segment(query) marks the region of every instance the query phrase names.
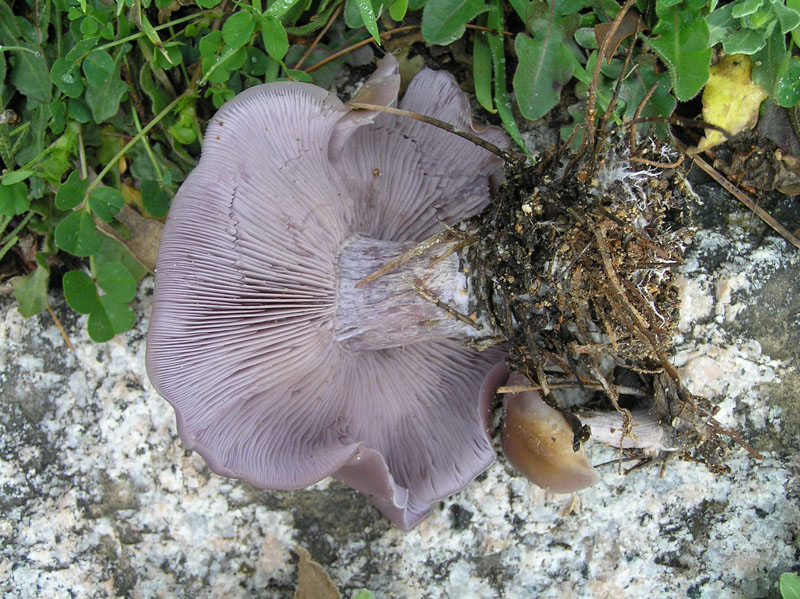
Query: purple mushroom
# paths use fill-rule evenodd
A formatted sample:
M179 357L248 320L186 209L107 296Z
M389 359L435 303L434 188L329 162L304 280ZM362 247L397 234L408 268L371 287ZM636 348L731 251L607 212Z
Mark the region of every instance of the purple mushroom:
M409 280L419 281L446 301L455 301L467 288L456 255L439 262L433 272L422 257L370 284L355 289L355 283L415 243L481 209L490 201L490 179L500 174L500 159L456 136L417 121L375 112L356 112L324 89L299 82L276 82L250 88L223 106L208 125L200 162L177 193L164 230L158 257L154 306L147 341L147 370L155 388L175 407L179 433L186 444L202 455L215 472L270 489L299 489L332 475L364 494L396 525L408 530L428 514L432 504L463 488L496 458L485 424L488 398L505 375L504 367L490 372L505 356L498 347L479 353L458 340L469 335L464 327L415 292ZM423 70L411 83L399 107L441 119L501 146L508 146L504 132L472 124L468 100L448 73ZM399 84L397 62L387 55L355 100L387 106L396 100Z

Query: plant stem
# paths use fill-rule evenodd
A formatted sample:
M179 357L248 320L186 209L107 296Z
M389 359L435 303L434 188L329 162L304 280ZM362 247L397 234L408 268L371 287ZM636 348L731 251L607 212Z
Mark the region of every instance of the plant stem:
M147 154L155 170L159 183L163 183L163 174L160 166L157 161L149 142L147 138L144 136L142 140ZM133 118L137 131L137 133L142 131L141 123L135 108L132 112Z
M163 29L189 21L198 17L213 13L215 9L210 9L205 11L201 11L175 20L153 28L153 31L159 31ZM145 32L139 32L120 39L113 41L98 47L97 50L105 50L122 44L131 41L133 41L146 36Z
M2 239L2 247L0 247L0 261L4 256L18 241L18 234L29 222L33 215L33 211L29 211L23 220L7 235ZM3 228L3 230L8 223L6 222Z
M183 99L194 92L193 88L189 88L171 102L129 141L108 163L98 174L95 180L89 186L86 192L87 196L99 185L103 178L120 159L156 125Z
M79 158L81 171L81 179L87 179L88 175L88 171L86 159L85 150L82 134L82 129L79 125L77 133L77 136L79 152Z
M11 51L24 51L35 55L36 56L40 56L40 52L21 46L8 46L0 45L0 52Z
M224 53L219 56L216 61L206 74L198 81L198 86L204 85L210 76L217 68L223 64L235 54L240 48L231 48L233 47L227 49Z

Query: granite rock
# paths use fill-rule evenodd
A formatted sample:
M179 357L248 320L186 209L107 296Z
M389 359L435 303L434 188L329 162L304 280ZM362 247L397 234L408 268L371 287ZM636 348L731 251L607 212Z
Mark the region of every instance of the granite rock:
M297 582L294 544L306 547L348 597L365 587L381 598L505 597L590 598L637 596L720 598L775 597L779 573L800 567L797 539L800 507L796 452L800 444L798 386L800 253L781 240L754 229L731 199L715 196L705 204L724 203L726 217L706 222L692 245L682 275L682 322L674 359L694 391L713 394L720 404L719 420L736 429L766 457L758 462L742 449L732 448L729 473L715 475L701 464L670 461L660 477L657 467L620 473L615 449L589 444L591 461L604 464L601 483L576 495L554 495L528 484L501 460L460 493L442 503L426 521L408 533L392 528L362 497L337 482L326 480L305 491L266 491L212 474L199 456L185 450L176 434L173 410L150 386L144 368L145 335L153 282L145 279L136 303L138 319L135 329L102 345L87 339L84 317L74 317L54 295L52 303L76 349L69 351L48 314L24 320L8 297L0 302L0 594L22 598L288 598Z

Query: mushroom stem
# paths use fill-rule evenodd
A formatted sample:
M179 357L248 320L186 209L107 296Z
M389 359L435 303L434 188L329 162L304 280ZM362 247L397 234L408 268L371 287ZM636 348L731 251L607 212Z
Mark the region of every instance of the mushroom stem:
M446 243L434 245L418 256L405 261L395 269L366 284L357 287L358 283L413 246L417 242L395 242L354 235L345 242L337 260L338 298L334 338L346 348L354 351L383 349L443 338L469 338L482 333L471 324L454 319L433 302L419 294L420 289L462 313L467 310L468 300L467 279L460 269L459 257L455 252L437 261L450 245Z
M592 440L616 447L642 449L653 452L666 451L675 451L675 446L668 428L660 424L654 412L647 410L636 410L632 412L633 422L633 436L623 436L623 415L618 412L582 412L577 414L581 422L590 426Z

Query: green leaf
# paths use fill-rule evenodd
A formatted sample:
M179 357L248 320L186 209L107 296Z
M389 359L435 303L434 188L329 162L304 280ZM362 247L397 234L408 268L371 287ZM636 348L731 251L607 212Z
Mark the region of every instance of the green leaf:
M473 79L476 98L483 108L492 113L496 113L493 103L492 92L492 63L491 56L485 32L476 32L474 37L473 52Z
M344 20L348 28L353 29L359 29L365 26L358 3L354 0L346 0L344 11ZM372 10L373 14L379 14L382 6L381 0L371 0Z
M800 577L792 573L783 573L780 578L780 590L782 599L800 599Z
M51 81L66 95L72 98L76 98L80 96L84 89L79 70L77 66L69 62L66 58L62 57L55 61L51 69L50 74Z
M68 113L69 117L79 123L85 124L91 120L91 112L85 102L78 98L70 98L68 102Z
M7 104L8 100L7 94L14 93L10 91L5 82L7 69L6 64L5 53L0 52L0 106L3 106Z
M231 74L243 66L247 58L247 51L245 47L235 48L225 46L225 49L220 56L214 56L206 57L202 62L204 74L211 73L207 80L213 83L221 83L228 84ZM233 89L227 89L233 94Z
M625 105L623 116L625 120L631 120L636 116L636 112L642 100L654 84L658 85L642 110L641 117L670 117L678 102L671 93L671 81L668 73L658 73L655 57L650 55L640 57L637 67L620 85L619 98ZM667 125L663 123L656 123L655 128L658 137L665 139L670 135ZM653 125L643 124L637 127L643 131Z
M758 52L752 56L754 66L752 74L752 80L764 89L774 98L778 82L788 67L789 57L787 53L785 36L776 28L768 39L766 45Z
M49 102L51 98L52 86L49 69L41 47L29 41L24 41L17 19L12 11L8 2L2 2L0 6L0 44L26 48L26 50L13 50L16 62L15 67L11 72L10 82L24 96L31 97L44 102Z
M393 0L389 5L389 12L392 19L396 21L402 21L407 13L408 7L408 0Z
M559 101L563 86L571 79L574 67L570 51L563 43L560 31L554 26L544 34L537 34L533 39L524 34L518 34L515 43L519 63L513 79L513 86L522 115L529 120L535 120L547 114Z
M726 38L731 30L737 26L737 22L732 15L733 4L728 4L713 11L705 18L709 31L709 36L708 45L712 47Z
M504 127L516 144L527 153L527 150L511 109L511 104L508 96L506 78L504 41L501 34L488 34L488 41L493 63L495 105ZM495 0L489 11L487 24L491 29L502 31L504 27L502 13L502 0Z
M170 99L166 92L157 84L153 81L152 68L150 63L143 64L139 74L139 84L145 94L149 97L152 104L152 110L155 115L160 112L169 104Z
M98 87L104 86L113 75L115 68L115 62L109 53L104 50L94 50L83 60L82 67L89 86Z
M777 16L781 26L781 32L785 34L800 27L800 7L794 8L784 5L781 0L770 0L771 7Z
M377 19L371 0L353 0L359 11L364 25L379 46L381 43L380 35L377 23Z
M259 77L263 76L269 70L270 66L277 64L275 60L270 59L264 52L255 46L251 46L248 50L248 57L244 67L248 75Z
M764 0L740 0L733 3L732 11L731 15L735 18L741 18L752 14L759 10L764 5Z
M76 42L69 50L66 55L67 61L71 64L78 64L94 49L99 45L100 41L99 37L92 37L90 38L82 39Z
M301 70L291 69L286 69L286 73L287 77L291 80L310 83L314 81L311 75Z
M90 314L87 326L88 333L95 342L104 342L109 340L115 335L129 330L135 323L135 315L129 306L108 296L99 296L99 301Z
M120 101L127 90L127 86L120 77L120 70L123 54L131 47L125 44L117 55L111 75L107 77L102 85L94 85L90 84L85 93L85 99L91 110L94 121L99 124L113 117L119 110Z
M12 185L0 185L0 215L9 216L17 215L27 211L30 207L30 201L28 197L28 187L23 181Z
M487 9L483 0L429 0L423 11L422 34L426 42L441 45L447 45L459 39L465 33L465 24Z
M51 100L52 88L47 63L39 46L28 43L22 43L19 45L32 51L25 51L19 50L15 52L17 59L16 65L11 74L11 82L23 96L28 96L46 102Z
M80 23L80 31L83 35L87 37L91 36L95 36L99 34L100 26L94 19L90 18L84 18Z
M800 14L800 0L786 0L786 7ZM800 26L791 31L791 35L794 42L796 46L800 46Z
M178 42L168 42L163 44L154 55L154 58L157 65L160 69L168 70L182 63L183 57Z
M92 216L83 210L73 212L63 219L55 228L55 242L58 247L76 256L83 257L94 254L102 245L102 236L97 230Z
M12 171L8 173L2 177L2 185L6 186L13 185L20 182L24 181L30 177L35 172L30 170L24 169L19 169L21 170Z
M749 15L740 18L740 25L753 29L762 30L767 34L771 33L772 29L777 23L777 17L774 11L768 6L764 6L755 12Z
M89 199L89 204L92 210L98 217L107 222L111 222L122 207L124 203L121 193L112 187L102 186L93 190Z
M648 43L667 65L673 80L673 87L677 98L682 101L687 101L695 96L708 79L712 49L708 47L709 29L699 10L692 7L686 0L675 6L665 6L661 0L656 1L656 11L659 19L652 33L660 37L653 39L649 39Z
M16 277L13 281L14 292L18 303L20 313L23 317L28 318L40 313L47 308L48 304L47 292L49 280L49 268L44 261L44 257L37 253L37 268L27 275L23 277Z
M592 27L581 27L575 31L574 37L577 43L582 47L590 50L594 50L598 49L598 45L595 32Z
M54 99L49 106L49 110L51 117L48 125L54 134L59 134L63 132L66 126L66 122L67 108L65 103L60 99Z
M64 274L62 279L62 283L65 299L67 303L72 309L81 314L89 314L96 306L98 302L98 296L95 283L85 272L78 270L71 270Z
M129 156L134 162L130 166L130 172L138 180L143 181L148 179L157 180L162 177L166 180L167 178L176 183L181 181L186 177L178 166L169 158L165 154L161 144L154 145L151 150L161 168L161 174L157 173L149 157L149 152L145 151L141 144L130 149ZM174 153L170 151L171 156L175 157Z
M170 204L170 199L165 189L154 180L144 180L141 185L141 196L144 207L150 215L156 218L163 218L167 214Z
M100 265L97 269L97 282L101 289L111 297L120 302L126 303L132 300L136 294L136 282L134 278L131 274L120 262L112 261Z
M210 33L201 38L198 44L198 48L202 56L205 57L216 56L223 44L222 32L218 30Z
M96 264L99 265L109 262L115 261L120 263L133 275L134 279L138 281L147 274L147 270L133 256L127 248L115 239L104 234L101 248L93 256Z
M285 56L289 47L288 37L285 29L279 20L268 15L260 17L260 23L262 40L269 56L275 60L282 60Z
M248 11L242 10L231 15L224 24L222 30L222 38L227 45L233 48L238 48L249 42L255 30L256 23L254 15Z
M264 16L268 15L279 19L302 0L273 0L269 5L267 11L265 11Z
M214 8L220 4L221 0L195 0L196 4L200 7L206 9Z
M66 180L60 185L56 194L55 203L57 208L61 210L69 210L80 204L84 197L88 188L88 180L80 178L80 173L77 171L73 171Z
M312 20L307 23L301 23L294 26L287 26L286 29L288 33L297 36L306 36L324 27L329 20L333 12L339 7L339 3L335 2L329 2L324 10L316 15Z
M780 105L787 108L793 107L800 102L800 59L793 57L785 74L778 80L775 91L775 101Z
M744 54L751 55L763 48L766 44L767 38L763 30L741 29L728 36L722 40L723 48L727 54Z

